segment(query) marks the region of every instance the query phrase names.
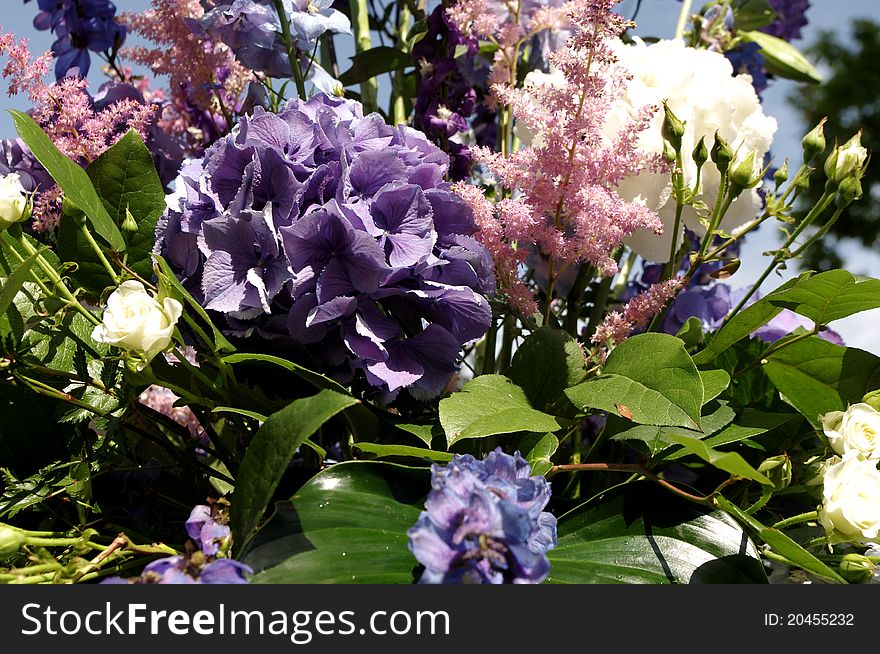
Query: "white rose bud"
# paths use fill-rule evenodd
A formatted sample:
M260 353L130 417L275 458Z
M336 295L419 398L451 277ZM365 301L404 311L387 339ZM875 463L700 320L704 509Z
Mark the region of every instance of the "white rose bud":
M819 417L824 432L833 450L841 456L856 456L860 458L874 460L880 459L880 411L865 403L859 403L850 406L845 412L838 411L830 412Z
M827 468L824 473L823 496L823 504L819 512L819 518L825 529L830 543L851 542L857 543L872 542L880 542L880 473L875 462L852 457L848 457Z
M112 344L123 349L139 354L143 359L138 365L139 370L144 368L152 358L169 347L176 322L182 314L182 304L173 298L165 298L161 304L147 291L141 282L130 280L121 284L109 297L102 324L95 327L91 335L95 341Z
M867 150L861 145L859 132L846 143L835 150L826 161L825 170L827 178L838 185L846 178L859 172L864 165L868 155Z
M16 223L26 220L29 216L26 192L17 173L0 176L0 230L4 230Z

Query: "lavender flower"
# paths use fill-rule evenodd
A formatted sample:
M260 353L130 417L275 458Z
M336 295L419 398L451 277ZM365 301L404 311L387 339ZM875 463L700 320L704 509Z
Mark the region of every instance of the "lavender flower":
M782 39L789 41L801 38L801 29L807 25L808 21L805 13L810 6L809 0L769 0L769 4L776 13L776 19L765 27L761 28L762 31Z
M477 230L473 213L443 181L449 165L448 157L413 128L388 126L377 114L363 116L359 103L319 94L306 102L290 101L275 115L258 107L233 132L207 150L204 158L184 166L157 232L156 251L166 256L203 306L224 316L231 336L257 336L282 344L314 367L322 367L347 382L358 376L391 400L402 388L420 400L438 396L457 367L463 346L480 338L489 326L491 312L485 296L495 288L489 253L471 237Z
M548 576L550 567L546 552L556 546L556 518L543 510L550 498L550 486L543 476L530 476L530 466L517 451L512 457L497 448L481 462L468 455L457 455L446 467L432 466L432 488L417 524L408 531L410 551L426 567L419 583L540 583Z

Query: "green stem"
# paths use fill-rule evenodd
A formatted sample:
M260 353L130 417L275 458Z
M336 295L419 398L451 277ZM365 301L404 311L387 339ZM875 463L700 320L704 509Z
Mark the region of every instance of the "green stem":
M497 364L497 371L503 374L509 366L511 362L513 351L513 342L515 335L515 317L509 314L505 316L502 325L502 343Z
M482 369L482 374L491 374L495 373L495 356L497 333L497 327L493 318L489 331L486 333L484 347L484 357Z
M404 74L402 69L394 72L393 81L393 88L392 109L391 114L394 125L406 124L407 119L407 113L405 109L405 100L403 96L404 80ZM402 50L408 37L412 15L408 6L404 3L399 12L397 40L397 47Z
M684 34L684 30L690 14L693 0L684 0L677 22L674 38L677 39L683 38Z
M591 266L587 264L582 264L579 269L575 280L567 297L566 304L566 313L564 323L565 330L573 337L577 337L577 326L580 315L580 309L584 299L584 295L586 287L593 277L595 273L595 269Z
M282 0L273 0L274 6L278 15L282 31L282 41L286 47L298 94L301 100L306 100L307 96L302 71L296 49L291 35L289 22Z
M589 318L585 340L589 340L596 331L603 318L608 300L613 279L610 277L603 277L599 285L595 296L593 306Z
M352 27L354 34L355 54L370 50L372 46L369 22L369 13L366 0L349 0ZM360 87L362 104L369 110L374 110L377 106L378 80L374 77L361 83Z
M777 529L783 529L789 526L805 522L818 520L818 511L812 511L793 516L779 521L772 525L772 528Z
M108 273L115 286L121 282L120 281L119 277L104 254L100 246L94 238L85 224L84 224L79 227L80 232L84 237L97 256L102 265Z

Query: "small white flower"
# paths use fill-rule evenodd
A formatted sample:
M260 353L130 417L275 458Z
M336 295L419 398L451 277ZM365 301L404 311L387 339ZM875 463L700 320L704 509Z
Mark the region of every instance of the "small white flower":
M0 230L8 229L11 225L27 219L29 212L27 212L28 202L25 190L17 173L0 176Z
M824 472L823 495L823 504L819 512L819 518L825 529L830 543L850 542L855 543L880 542L880 473L875 462L854 457L847 457L828 467Z
M845 412L835 411L819 416L825 434L833 451L842 456L856 456L860 458L874 460L880 459L880 413L871 406L865 403L859 403L850 406Z
M91 337L98 342L108 343L139 355L142 359L138 364L138 369L143 369L156 355L169 347L175 326L182 313L182 304L173 298L165 298L161 304L149 293L140 281L128 280L120 285L109 297L102 324L95 326Z
M826 176L832 181L838 184L861 169L864 165L868 155L867 150L861 145L859 132L846 143L835 150L826 161L825 170Z

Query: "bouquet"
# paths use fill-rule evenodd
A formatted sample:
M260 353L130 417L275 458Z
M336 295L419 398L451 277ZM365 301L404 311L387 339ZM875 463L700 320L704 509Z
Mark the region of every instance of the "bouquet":
M870 582L880 555L880 357L844 344L833 322L880 306L880 281L840 269L803 271L779 285L773 274L795 265L860 196L869 156L858 132L831 144L821 120L803 139L803 162L778 161L772 149L778 122L764 111L760 94L776 77L821 84L818 70L788 42L800 36L807 1L681 3L676 34L650 40L608 0L380 0L154 0L147 12L120 12L110 0L38 1L33 25L56 38L50 52L33 56L26 40L2 32L3 78L27 111L10 110L19 138L2 141L0 193L0 581L11 583L765 583L769 581ZM759 228L783 234L753 283L738 281L741 252ZM107 80L91 91L88 74L98 61Z

